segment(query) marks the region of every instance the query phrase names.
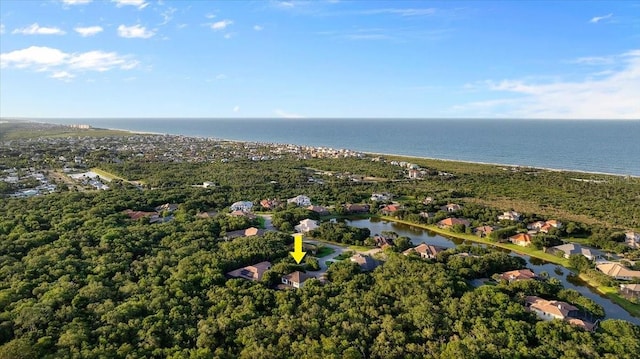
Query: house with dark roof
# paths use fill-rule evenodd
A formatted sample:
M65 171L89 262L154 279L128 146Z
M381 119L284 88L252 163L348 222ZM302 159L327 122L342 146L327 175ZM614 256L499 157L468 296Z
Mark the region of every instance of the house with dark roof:
M345 207L345 211L348 213L352 214L363 213L368 213L370 209L370 206L366 204L347 204Z
M366 255L363 255L359 253L357 253L350 258L350 261L358 264L360 267L362 271L371 271L375 269L379 265L378 261L371 257Z
M271 268L271 262L265 261L256 264L237 269L233 271L227 273L227 276L234 278L240 278L255 281L261 280L264 273Z
M547 250L548 253L557 254L562 254L564 258L570 258L571 255L579 254L584 256L590 260L594 260L602 256L602 253L594 249L584 247L579 244L575 243L567 243L562 245L552 247Z

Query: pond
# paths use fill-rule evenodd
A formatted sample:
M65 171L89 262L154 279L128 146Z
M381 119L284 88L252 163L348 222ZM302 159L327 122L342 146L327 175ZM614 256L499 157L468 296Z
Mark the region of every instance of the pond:
M537 274L545 272L551 277L556 278L561 281L565 288L572 289L593 300L604 308L606 314L606 318L613 319L623 319L640 326L640 319L632 316L622 308L604 296L600 294L577 277L569 276L572 272L564 267L525 255L513 252L507 249L498 248L514 256L521 257L527 261L527 266ZM356 227L370 229L372 235L379 234L383 231L391 231L395 232L399 235L409 237L414 245L422 243L426 243L447 248L452 248L464 243L468 244L483 245L461 239L444 237L434 232L413 226L394 222L374 218L370 219L361 219L345 220L346 224Z

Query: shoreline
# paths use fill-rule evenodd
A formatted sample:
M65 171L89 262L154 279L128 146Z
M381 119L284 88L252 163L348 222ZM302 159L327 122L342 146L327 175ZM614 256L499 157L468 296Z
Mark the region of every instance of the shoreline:
M361 151L356 149L342 148L350 151L362 153L367 155L385 157L394 157L419 160L438 161L453 163L458 163L491 166L501 166L522 169L539 170L553 172L608 176L619 178L629 178L640 179L640 175L615 173L561 168L541 167L518 164L512 164L489 162L442 158L377 152ZM279 145L293 145L306 147L325 148L333 148L328 146L315 146L300 144L289 143L267 142L244 140L231 139L214 137L186 135L158 132L132 130L128 129L105 127L107 128L97 127L91 127L91 129L102 129L125 132L138 135L181 136L195 138L203 138L234 143L249 143ZM13 120L17 122L31 122L47 124L55 124L65 126L65 124L48 122L43 122L47 119L6 119L9 123Z

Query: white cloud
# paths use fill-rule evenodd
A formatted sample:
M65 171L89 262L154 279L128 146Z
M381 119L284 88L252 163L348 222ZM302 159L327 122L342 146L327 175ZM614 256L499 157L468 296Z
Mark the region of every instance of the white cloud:
M14 34L33 35L62 35L66 33L64 31L56 27L41 27L37 22L31 25L24 28L15 29L12 33Z
M83 37L88 37L93 36L103 31L103 28L100 26L91 26L87 27L78 27L74 28L75 31Z
M141 38L146 39L151 37L155 35L154 31L148 30L144 27L140 25L135 25L129 26L121 25L117 28L119 37L128 38Z
M62 0L63 4L68 5L81 5L90 3L93 0Z
M279 109L278 109L273 112L279 117L286 118L303 118L306 117L299 114L287 112Z
M7 68L30 69L39 72L45 72L50 73L50 77L58 79L70 79L74 77L76 73L90 71L104 72L114 69L129 70L138 66L139 62L130 58L129 56L122 56L114 52L92 51L81 53L66 53L58 49L46 47L30 46L32 47L0 54L0 67Z
M501 98L467 104L455 109L478 115L490 115L499 113L507 117L563 119L640 119L640 60L640 49L631 51L612 57L616 61L608 71L600 73L601 77L594 78L591 74L585 75L584 79L577 81L563 81L540 83L535 82L509 79L497 82L491 81L486 82L486 89L509 94L509 98Z
M50 77L56 79L62 80L64 81L68 81L74 78L76 76L66 71L55 71L57 72L53 72Z
M224 38L227 39L231 39L233 35L232 33L228 33L224 35Z
M163 22L159 24L162 25L160 26L168 24L173 18L174 13L178 10L177 9L172 7L171 7L160 13L163 19Z
M263 26L258 25L254 25L253 28L256 31L262 31L264 29Z
M233 112L234 112L236 113L240 111L240 106L237 106L237 105L233 108Z
M216 17L216 15L214 14L209 13L204 16L208 19L212 19Z
M149 5L145 0L112 0L112 2L116 3L117 8L118 7L129 6L134 6L138 8L139 9L143 9Z
M5 26L4 24L0 24L0 34L4 34L5 32Z
M211 24L211 27L212 29L217 31L222 30L233 24L233 21L231 20L222 20Z
M589 22L592 23L598 23L603 20L606 20L612 18L613 14L611 13L608 14L603 16L597 16L592 18Z

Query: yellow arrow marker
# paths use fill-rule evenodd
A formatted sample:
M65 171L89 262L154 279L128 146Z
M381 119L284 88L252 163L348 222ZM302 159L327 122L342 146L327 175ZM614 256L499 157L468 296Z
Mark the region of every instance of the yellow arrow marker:
M302 234L298 233L294 235L294 251L289 253L299 265L300 261L301 262L304 257L305 257L306 253L302 251L302 241L303 237Z

